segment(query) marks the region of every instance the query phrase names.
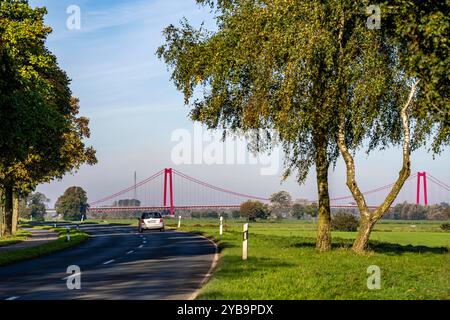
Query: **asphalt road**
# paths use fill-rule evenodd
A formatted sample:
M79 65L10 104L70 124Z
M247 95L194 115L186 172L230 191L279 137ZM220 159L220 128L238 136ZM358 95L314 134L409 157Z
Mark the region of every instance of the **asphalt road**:
M179 300L189 299L200 286L211 266L215 253L215 246L206 239L195 235L180 233L174 231L137 233L136 227L121 226L85 225L80 228L92 235L91 239L79 246L41 258L22 262L0 268L0 300ZM72 265L77 265L81 270L81 290L69 290L67 286L67 268Z

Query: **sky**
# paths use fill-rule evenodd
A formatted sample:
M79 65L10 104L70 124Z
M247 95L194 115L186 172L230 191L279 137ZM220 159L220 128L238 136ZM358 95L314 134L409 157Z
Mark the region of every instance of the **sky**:
M39 186L37 191L45 193L53 205L59 196L70 186L82 186L86 191L91 202L132 185L135 170L140 181L164 168L172 167L215 185L245 193L264 197L280 190L286 190L296 198L305 198L313 200L317 198L314 169L304 185L299 185L293 177L282 183L282 155L250 161L251 155L246 155L245 161L215 161L206 157L196 161L193 154L191 164L177 153L181 146L188 146L187 138L198 139L200 130L188 118L189 108L185 106L183 97L170 81L170 75L165 64L157 58L155 52L163 42L162 30L171 23L177 25L184 16L195 26L199 26L203 21L210 30L215 27L210 10L196 4L195 0L132 0L128 1L110 0L30 0L32 6L47 7L46 23L54 29L47 42L47 46L57 57L60 65L72 80L71 88L74 95L80 98L81 115L90 118L91 138L86 142L97 150L98 164L92 167L84 166L78 171L67 175L61 180ZM398 148L374 153L368 156L362 151L356 155L358 178L364 191L395 181L401 166L401 152ZM448 148L436 159L423 148L412 155L413 171L426 171L450 184L450 155ZM335 170L330 172L330 192L332 196L348 195L345 183L345 167L340 159ZM77 12L72 10L74 5L80 9L80 29L74 23ZM207 151L209 134L204 132L205 141L202 145ZM197 150L193 141L190 151Z

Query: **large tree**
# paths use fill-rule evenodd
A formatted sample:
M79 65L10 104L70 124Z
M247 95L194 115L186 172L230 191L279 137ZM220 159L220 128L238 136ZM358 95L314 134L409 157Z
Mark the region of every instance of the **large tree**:
M172 79L179 90L184 93L186 102L192 106L191 119L204 123L211 129L237 130L275 130L286 153L286 178L296 169L299 182L304 182L311 167L315 165L318 191L318 225L317 250L324 251L331 249L330 204L328 185L328 174L330 166L338 158L337 135L341 111L341 101L346 92L351 91L355 101L364 101L372 106L379 106L380 112L395 96L389 88L397 90L401 94L402 85L396 74L395 63L391 61L394 49L388 45L381 34L367 28L365 10L370 1L333 0L329 1L282 1L238 0L218 1L198 0L215 8L218 32L209 32L201 28L197 30L184 20L181 27L169 26L164 32L166 44L159 49L158 53L173 70Z
M270 196L270 211L273 216L279 218L286 217L291 213L292 207L292 197L288 192L284 191L280 191L280 192L275 193Z
M449 2L438 4L434 1L395 1L391 5L381 7L386 23L378 33L385 35L387 44L393 45L397 49L393 52L394 62L399 70L400 82L408 82L409 91L399 90L389 86L388 90L396 94L397 99L391 100L392 104L386 103L381 113L378 105L368 104L355 98L352 91L342 92L340 122L337 142L347 168L347 184L358 206L361 217L361 224L353 248L357 252L362 252L367 249L373 227L389 210L411 173L411 152L428 141L433 141L431 147L436 152L440 152L442 145L450 143L449 81L448 72L450 67L449 44L447 35L450 31L450 20L448 16ZM400 144L402 148L402 166L397 179L383 203L375 210L370 210L360 189L356 177L356 169L353 155L366 141L370 141L369 152L379 145L383 147ZM354 23L345 19L343 25ZM379 74L381 70L373 70Z
M21 206L19 213L20 218L29 219L40 221L45 220L46 210L47 203L51 200L41 193L37 192L29 195L26 199L22 200L23 204Z
M269 215L269 211L266 205L261 202L257 201L252 201L250 200L240 205L240 216L250 221L256 221L256 219L263 219L263 220L267 219Z
M37 184L61 177L67 172L78 168L83 163L92 164L96 162L94 149L84 146L83 138L89 137L88 120L78 116L78 101L73 98L69 87L70 81L64 71L59 68L56 58L45 46L45 39L52 30L44 24L45 8L32 9L26 0L2 0L0 5L0 117L2 124L0 128L0 192L4 208L3 225L0 232L10 234L15 232L15 222L18 216L17 212L19 195L25 196L35 188Z
M59 197L55 205L56 212L64 217L65 220L79 220L86 215L87 210L89 207L87 200L87 196L85 191L80 187L73 186L67 189L61 197Z

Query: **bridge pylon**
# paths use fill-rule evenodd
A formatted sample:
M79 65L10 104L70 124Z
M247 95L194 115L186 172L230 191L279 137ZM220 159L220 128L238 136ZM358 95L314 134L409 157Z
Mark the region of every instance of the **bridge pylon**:
M163 207L168 209L169 207L171 216L175 216L174 207L173 184L173 170L170 168L166 168L164 171L164 190ZM169 188L170 208L167 204L167 195L168 179L169 181Z
M428 198L427 179L427 173L425 172L419 172L417 176L417 191L416 204L419 205L421 201L421 179L423 178L424 203L426 207L428 204Z

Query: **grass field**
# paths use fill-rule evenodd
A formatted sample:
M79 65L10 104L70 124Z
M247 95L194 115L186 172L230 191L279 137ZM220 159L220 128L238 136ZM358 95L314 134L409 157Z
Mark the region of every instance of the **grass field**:
M250 223L249 261L241 261L243 221L226 221L222 239L219 238L219 225L217 220L182 220L181 231L198 233L215 240L219 245L221 252L221 259L211 279L202 290L198 299L252 300L261 299L390 299L450 299L450 233L440 229L443 222L419 221L382 221L376 227L372 235L371 250L367 255L356 255L350 249L356 233L346 232L333 232L334 247L331 252L319 254L314 248L316 224L310 221L291 221ZM379 266L381 270L381 290L371 290L367 289L367 268L373 265ZM86 222L137 226L137 218L127 220L90 220ZM166 219L168 228L177 228L178 219Z
M221 259L213 277L203 289L198 299L235 299L242 300L265 299L450 299L450 258L448 250L450 246L450 233L439 230L442 223L422 222L383 222L379 224L373 234L370 254L359 256L349 250L356 233L344 232L333 232L334 248L331 252L322 254L316 252L314 248L315 226L312 222L296 221L287 221L279 223L250 223L249 261L241 261L242 226L243 222L226 222L224 238L219 239L217 221L197 220L184 220L180 231L200 233L216 240L221 247ZM380 266L382 274L381 290L368 290L367 285L367 268L372 265ZM168 224L174 228L177 221L173 221Z

